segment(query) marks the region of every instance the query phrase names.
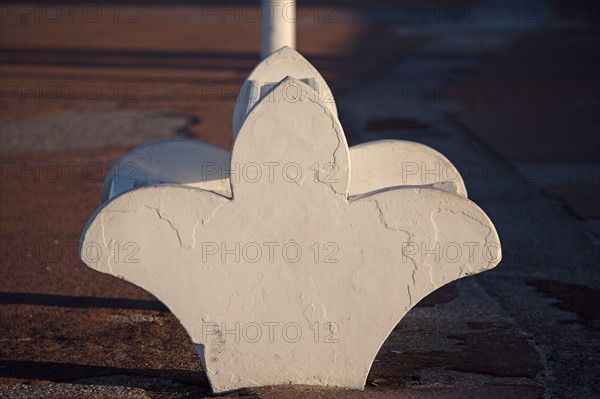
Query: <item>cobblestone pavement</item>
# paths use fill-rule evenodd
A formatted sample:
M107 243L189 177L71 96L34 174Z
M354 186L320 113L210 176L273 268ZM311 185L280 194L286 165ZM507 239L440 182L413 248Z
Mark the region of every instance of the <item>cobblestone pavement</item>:
M446 154L463 173L470 196L494 220L503 244L503 261L495 270L448 285L425 299L399 323L378 354L363 392L302 387L268 387L235 392L229 396L251 398L592 398L600 396L600 273L597 265L600 253L599 7L595 1L431 1L374 3L302 2L298 47L332 84L349 144L385 138L406 139L428 144ZM94 22L81 16L83 6L74 6L73 17L50 22L41 3L22 19L23 9L2 6L0 79L2 84L1 149L0 398L200 398L212 395L188 337L172 314L144 290L85 268L75 256L80 232L97 206L102 179L118 156L134 145L162 137L192 137L226 147L231 144L231 113L238 87L257 59L261 24L251 20L249 6L181 4L169 7L156 4L100 5L101 18Z

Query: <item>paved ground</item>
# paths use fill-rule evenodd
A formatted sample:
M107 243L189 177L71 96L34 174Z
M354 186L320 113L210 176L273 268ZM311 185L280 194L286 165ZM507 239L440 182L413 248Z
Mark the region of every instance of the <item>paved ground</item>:
M364 392L305 388L266 388L246 390L230 395L251 398L594 398L600 396L600 273L597 265L600 253L599 24L598 5L593 1L427 1L362 5L312 2L304 7L299 30L299 48L333 83L342 121L351 144L382 138L402 138L424 143L442 151L460 168L472 197L493 219L503 242L504 260L495 270L451 284L427 298L398 325L377 356ZM22 21L23 9L2 8L0 72L2 88L1 131L0 398L177 398L210 396L209 387L187 336L172 314L150 295L132 285L86 269L75 256L79 233L99 203L100 185L112 162L128 148L156 137L189 136L227 147L231 144L230 118L238 86L257 59L260 25L251 21L250 8L233 8L233 12L187 4L171 7L152 5L102 7L102 17L96 22L78 6L55 23L41 4Z

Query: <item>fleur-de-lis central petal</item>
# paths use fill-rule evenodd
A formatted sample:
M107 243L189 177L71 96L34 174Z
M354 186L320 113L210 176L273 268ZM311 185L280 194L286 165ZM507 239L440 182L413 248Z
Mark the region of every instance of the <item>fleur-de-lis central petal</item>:
M315 192L328 189L345 198L348 193L349 177L350 169L347 143L341 126L337 118L333 116L314 91L301 81L288 77L279 82L252 110L247 116L235 142L232 153L231 168L235 173L230 178L234 199L240 196L249 196L248 200L259 198L264 202L265 192L277 191L281 195L286 195L285 203L296 201L309 194L298 196L299 191ZM265 166L272 167L268 176L263 176ZM274 195L274 202L284 199Z

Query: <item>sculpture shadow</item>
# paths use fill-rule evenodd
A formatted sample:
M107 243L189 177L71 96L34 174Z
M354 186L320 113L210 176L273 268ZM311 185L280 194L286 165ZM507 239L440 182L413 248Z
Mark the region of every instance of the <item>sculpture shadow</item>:
M144 310L168 312L168 308L158 301L120 298L115 298L71 296L59 295L26 293L4 292L0 294L0 304L15 305L33 305L78 308L104 308L121 309Z
M27 380L36 380L49 381L57 383L74 383L86 385L119 386L123 387L140 388L151 391L191 393L198 394L211 392L207 378L202 370L193 371L189 370L109 367L56 362L9 360L0 360L0 377Z

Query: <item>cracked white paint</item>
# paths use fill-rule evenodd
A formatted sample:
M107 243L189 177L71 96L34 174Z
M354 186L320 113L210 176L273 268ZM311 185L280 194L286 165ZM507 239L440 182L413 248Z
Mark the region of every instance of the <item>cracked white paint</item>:
M259 385L300 384L362 389L375 355L393 328L416 303L438 287L465 275L490 269L500 261L500 242L493 225L482 210L462 195L425 186L377 187L377 191L351 197L350 154L340 122L308 85L288 77L274 86L269 96L257 102L247 116L237 136L231 156L231 165L256 163L297 164L305 177L298 181L282 178L250 180L230 177L231 191L228 197L185 184L161 184L133 188L108 200L90 220L81 238L80 255L88 267L123 278L151 292L175 314L190 335L215 393ZM443 249L457 246L478 248L473 255L465 251L458 259L445 254ZM310 174L329 163L334 165L333 180ZM292 88L297 91L292 101L285 101L283 95ZM282 250L286 247L300 250L295 257ZM124 253L125 245L136 248L134 255Z

